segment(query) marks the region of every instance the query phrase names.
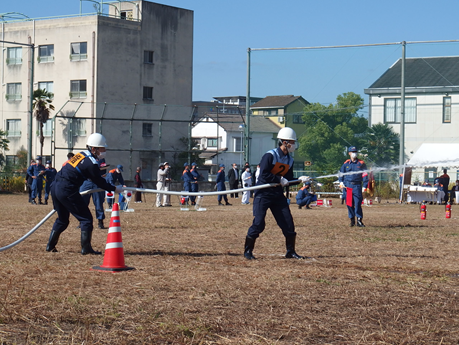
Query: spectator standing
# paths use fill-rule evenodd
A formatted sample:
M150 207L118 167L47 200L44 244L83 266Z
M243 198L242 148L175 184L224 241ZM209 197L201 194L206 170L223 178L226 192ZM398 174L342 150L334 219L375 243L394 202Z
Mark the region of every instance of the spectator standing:
M202 177L197 170L197 165L194 161L191 165L192 166L191 171L190 171L193 177L193 181L191 183L191 191L194 192L198 192L199 190L199 186L198 182L201 181ZM192 205L196 205L195 199L196 201L196 196L192 196L190 197L191 203Z
M229 189L231 190L238 189L239 186L240 176L236 163L233 163L231 168L228 172ZM238 198L238 193L231 193L230 196L232 198Z
M123 166L118 164L116 168L109 171L106 176L106 181L113 186L117 187L116 186L117 183L123 186L124 187L126 187L123 176L122 175L123 170ZM114 199L111 199L107 198L107 201L109 208L112 208L112 203ZM123 201L123 196L120 192L119 195L119 202Z
M35 160L32 159L26 173L27 175L26 181L28 193L29 195L29 203L33 202L32 201L32 192L33 178L33 174L35 163L36 165Z
M168 162L165 162L165 168L167 172L166 177L164 189L165 191L169 191L171 187L172 178L171 177L171 168ZM164 194L163 205L167 207L168 207L172 206L170 200L170 195L168 194Z
M220 168L217 174L216 181L216 185L217 191L224 191L226 190L225 181L225 166L224 164L220 164ZM231 206L231 205L228 201L226 193L222 195L218 195L218 205L220 206L224 206L226 205ZM222 199L226 200L225 201L225 204L221 203Z
M443 169L443 175L439 176L440 182L443 186L443 188L442 189L445 194L444 195L444 199L445 205L448 201L449 199L449 194L448 190L450 181L450 178L448 174L447 173L447 169Z
M350 219L350 226L356 226L355 218L357 215L357 227L365 227L362 221L363 217L363 213L361 205L363 198L363 192L365 192L368 184L368 175L366 171L366 165L364 161L357 158L357 150L355 146L351 146L349 149L349 153L350 159L346 160L340 169L340 173L345 173L339 175L340 187L343 191L343 196L346 201L348 212L348 216ZM350 195L347 193L353 193ZM350 173L352 174L345 174Z
M43 180L46 169L42 164L42 158L41 156L37 156L36 161L36 163L33 168L33 172L32 179L33 177L32 190L32 194L31 196L32 200L32 204L36 205L37 203L34 199L38 196L38 204L43 204L42 200Z
M184 170L183 170L181 179L184 181L183 186L183 190L187 192L190 192L191 190L191 182L193 181L193 177L189 169L189 163L184 163ZM185 199L186 200L185 203L188 204L188 202L189 196L186 196Z
M159 163L159 168L157 172L157 180L156 189L159 191L164 191L164 187L167 173L165 167L164 163ZM162 203L161 202L163 196L162 193L157 193L156 200L156 207L163 207Z
M142 168L138 167L137 166L136 170L134 187L137 188L143 188L143 186L140 174ZM141 203L142 201L142 193L138 191L136 192L135 193L135 203Z
M242 174L241 179L243 187L243 188L247 188L252 186L252 175L250 169L251 168L247 165L246 164L244 172ZM250 201L250 191L244 191L243 194L241 203L246 205L250 204L249 199Z
M44 204L47 205L50 192L51 183L54 181L57 173L56 169L52 167L51 162L50 160L46 161L45 170L45 200Z

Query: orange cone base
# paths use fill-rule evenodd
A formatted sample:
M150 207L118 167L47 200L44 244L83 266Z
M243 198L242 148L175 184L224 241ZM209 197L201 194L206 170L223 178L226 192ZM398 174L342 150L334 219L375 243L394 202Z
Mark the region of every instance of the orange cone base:
M95 266L91 268L91 270L102 271L106 272L110 272L114 273L124 271L130 270L134 270L136 268L132 267L129 267L127 266L119 268L114 268L98 266Z

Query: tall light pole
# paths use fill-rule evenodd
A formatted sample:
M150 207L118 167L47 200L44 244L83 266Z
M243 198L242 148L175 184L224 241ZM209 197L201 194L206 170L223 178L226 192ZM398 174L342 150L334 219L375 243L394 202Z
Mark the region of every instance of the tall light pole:
M242 166L242 157L244 154L244 148L243 135L245 127L245 125L244 124L240 124L239 127L241 143L240 156L240 166ZM249 160L244 160L247 161Z

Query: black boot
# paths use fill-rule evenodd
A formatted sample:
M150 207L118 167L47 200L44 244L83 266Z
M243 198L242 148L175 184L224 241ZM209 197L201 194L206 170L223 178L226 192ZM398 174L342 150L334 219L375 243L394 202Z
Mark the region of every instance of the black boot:
M39 199L39 205L43 205L41 197Z
M295 250L296 235L294 235L292 236L286 237L286 246L287 252L285 256L287 258L304 259L305 257L298 255Z
M227 206L231 206L232 204L227 201L226 201L225 205ZM237 197L236 196L236 198L237 198Z
M221 206L225 206L223 203L219 202L218 201L218 205Z
M350 227L356 226L355 225L355 217L351 218L350 219Z
M81 231L81 244L82 248L81 253L83 255L91 254L96 255L101 255L102 253L93 249L91 245L92 233L92 231Z
M253 255L253 251L255 243L255 239L251 238L252 237L247 236L245 241L244 256L246 259L250 260L254 260L255 258Z
M99 219L98 222L98 228L101 229L105 229L103 221L103 219Z
M298 209L301 209L302 207L302 205L298 205Z
M50 234L49 240L47 245L46 250L48 252L57 252L57 250L55 247L58 242L60 234L54 230L52 230Z
M362 218L358 218L357 221L357 226L360 227L365 227L365 226L362 221Z
M45 199L44 205L48 205L48 199Z
M309 204L307 204L305 208L307 209L311 209L309 206Z

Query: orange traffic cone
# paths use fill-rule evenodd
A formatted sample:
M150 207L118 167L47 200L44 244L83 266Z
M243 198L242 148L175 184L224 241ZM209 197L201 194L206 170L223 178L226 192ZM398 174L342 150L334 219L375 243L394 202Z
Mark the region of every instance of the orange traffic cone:
M114 203L111 216L104 256L103 264L100 266L94 266L92 270L106 271L113 272L117 272L135 269L132 267L126 267L124 259L124 254L121 231L119 213L119 207L118 203Z

